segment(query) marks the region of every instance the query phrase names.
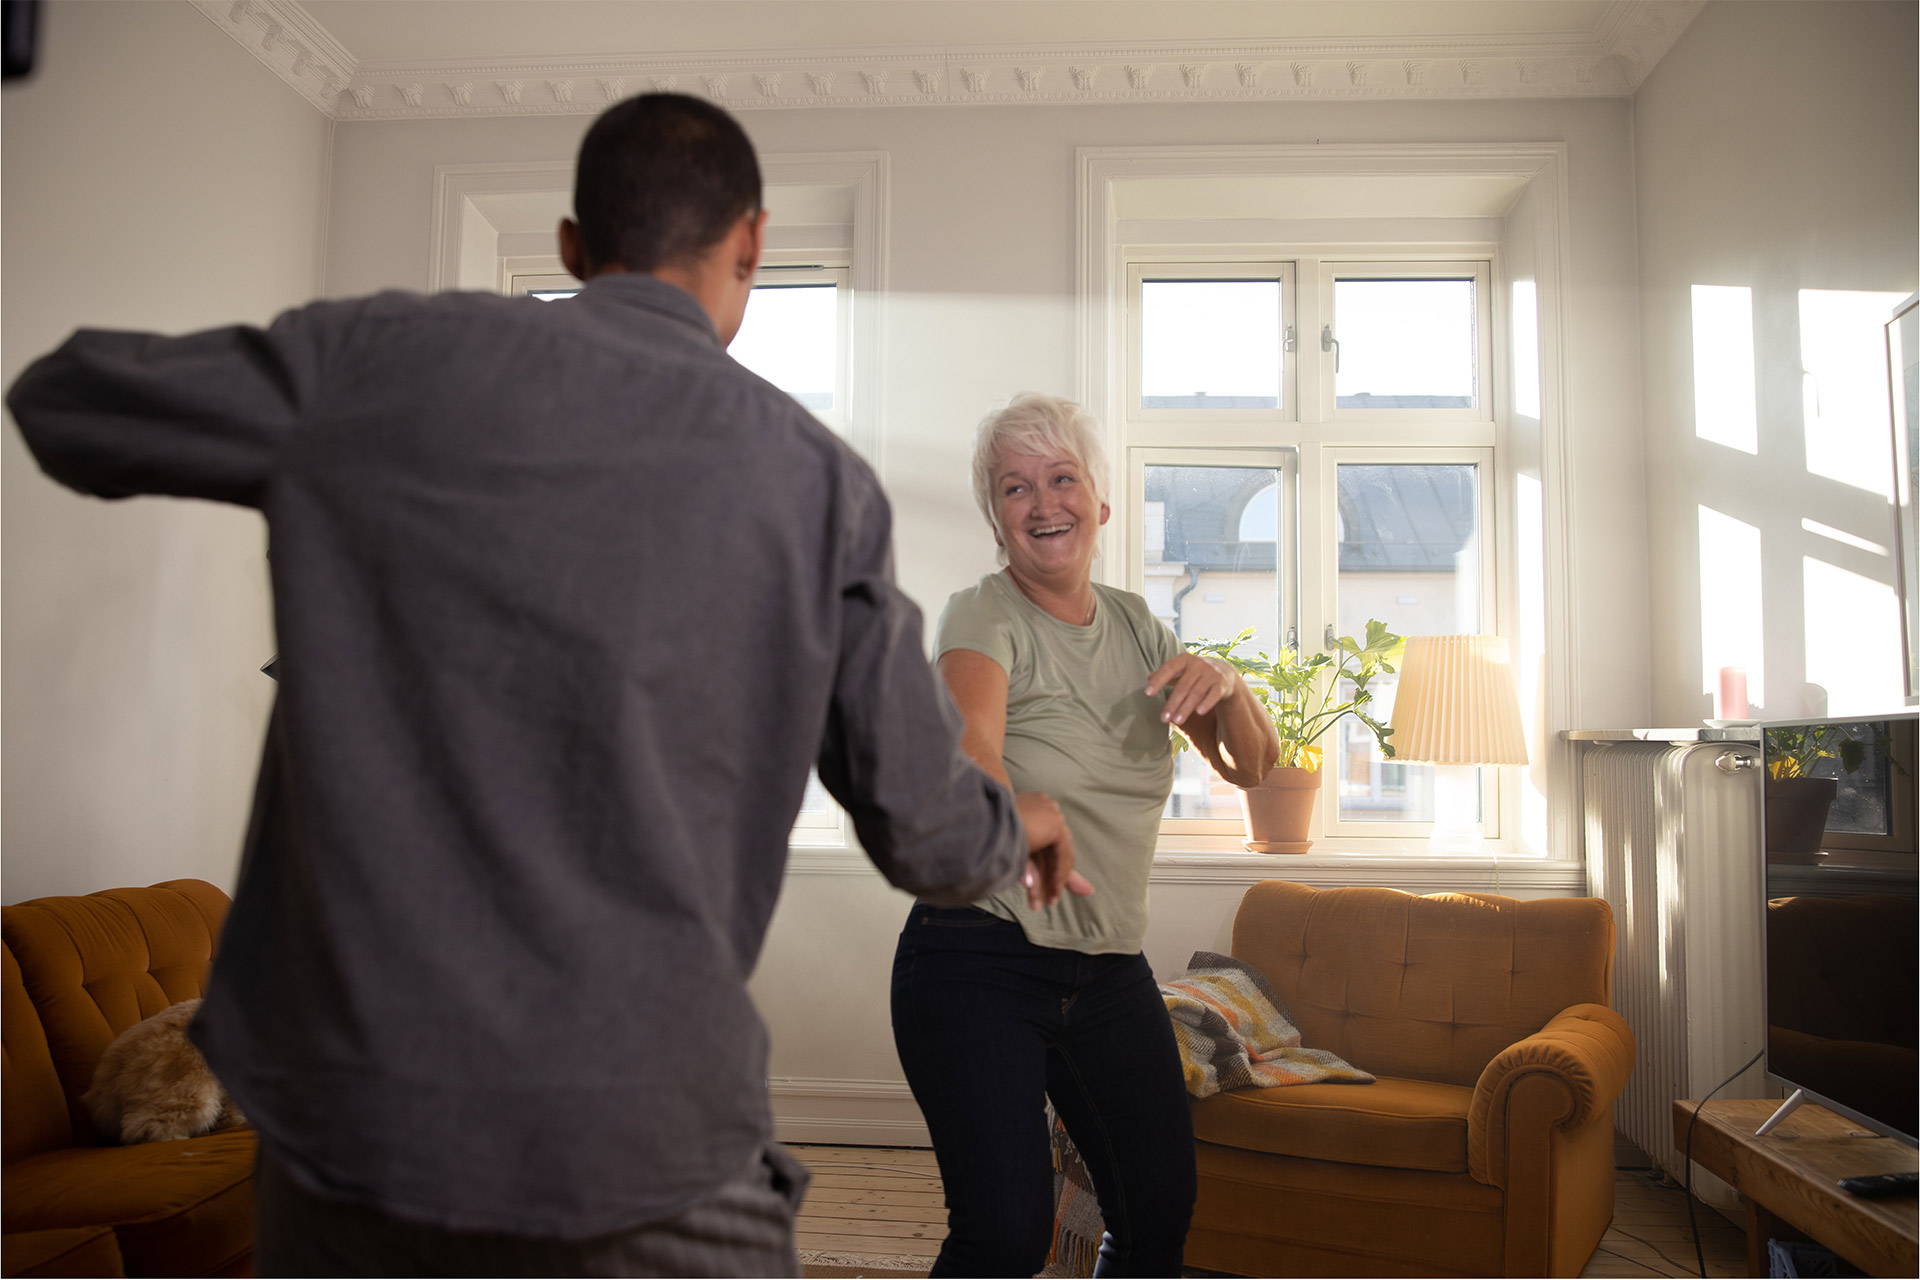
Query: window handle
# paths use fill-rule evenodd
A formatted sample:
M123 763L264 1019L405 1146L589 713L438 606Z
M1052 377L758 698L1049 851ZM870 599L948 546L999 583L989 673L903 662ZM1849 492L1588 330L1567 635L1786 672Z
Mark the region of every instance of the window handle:
M1295 326L1289 324L1284 327L1283 350L1289 352L1295 351L1297 346L1295 331Z
M1325 324L1323 328L1321 338L1321 348L1323 352L1332 351L1335 359L1335 372L1339 373L1339 341L1334 337L1330 324Z
M1323 641L1325 650L1330 652L1338 649L1338 638L1335 634L1333 625L1329 622L1325 626Z

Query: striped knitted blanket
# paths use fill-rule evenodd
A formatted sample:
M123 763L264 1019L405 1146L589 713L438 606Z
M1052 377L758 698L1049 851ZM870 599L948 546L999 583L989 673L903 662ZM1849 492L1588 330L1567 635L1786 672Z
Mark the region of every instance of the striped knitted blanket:
M1189 1094L1203 1098L1225 1090L1310 1083L1371 1083L1375 1078L1328 1051L1302 1048L1300 1033L1263 974L1242 960L1207 952L1195 952L1187 972L1159 987L1173 1023Z

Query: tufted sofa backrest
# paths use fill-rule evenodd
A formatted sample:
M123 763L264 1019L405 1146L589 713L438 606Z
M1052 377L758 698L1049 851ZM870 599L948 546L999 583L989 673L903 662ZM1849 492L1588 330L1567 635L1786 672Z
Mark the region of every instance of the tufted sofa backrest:
M1233 954L1263 970L1293 1014L1308 1048L1328 1049L1372 1073L1472 1087L1493 1057L1575 1003L1609 1004L1614 923L1605 900L1589 898L1520 899L1480 894L1413 895L1385 888L1317 889L1282 881L1256 883L1244 897L1233 927Z
M0 944L0 956L4 957L4 992L0 1004L4 1010L4 1048L0 1076L3 1081L4 1119L0 1126L4 1163L73 1144L66 1101L50 1057L47 1040L36 1010L26 993L12 948Z
M111 889L82 897L46 897L8 906L0 914L6 947L17 962L23 989L39 1019L76 1140L87 1145L97 1140L79 1096L89 1087L94 1067L109 1044L128 1027L183 1000L201 995L229 899L217 887L199 880L175 880L144 888ZM14 1030L11 1014L6 1027L10 1038Z

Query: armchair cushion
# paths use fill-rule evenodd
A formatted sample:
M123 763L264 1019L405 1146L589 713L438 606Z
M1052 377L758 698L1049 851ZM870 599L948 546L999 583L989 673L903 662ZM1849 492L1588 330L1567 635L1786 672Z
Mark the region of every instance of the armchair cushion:
M7 1164L4 1173L4 1223L7 1233L99 1225L111 1225L130 1275L218 1275L250 1256L253 1239L251 1176L256 1138L250 1129L224 1131L197 1138L124 1147L77 1147L47 1152Z
M1463 1174L1468 1170L1468 1113L1473 1092L1461 1086L1382 1076L1371 1086L1312 1084L1275 1089L1239 1090L1196 1101L1191 1109L1196 1138L1202 1141L1258 1152L1368 1166Z
M110 1227L95 1226L6 1233L0 1248L0 1274L10 1277L123 1277L125 1273L115 1237Z

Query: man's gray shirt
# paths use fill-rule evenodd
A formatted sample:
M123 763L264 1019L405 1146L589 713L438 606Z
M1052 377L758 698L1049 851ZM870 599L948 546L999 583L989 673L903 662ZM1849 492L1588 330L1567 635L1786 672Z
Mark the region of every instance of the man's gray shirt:
M966 902L1009 884L1026 855L1011 797L958 750L958 719L924 657L919 612L894 586L888 502L864 462L788 397L730 359L692 297L648 276L603 276L565 303L458 294L313 303L273 322L179 337L83 330L20 377L7 402L46 473L86 494L195 496L259 508L268 520L280 680L234 905L195 1035L273 1152L313 1189L449 1228L585 1237L663 1218L731 1178L770 1134L764 1027L745 992L777 895L809 764L848 812L865 850L893 885L936 901Z

